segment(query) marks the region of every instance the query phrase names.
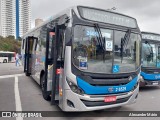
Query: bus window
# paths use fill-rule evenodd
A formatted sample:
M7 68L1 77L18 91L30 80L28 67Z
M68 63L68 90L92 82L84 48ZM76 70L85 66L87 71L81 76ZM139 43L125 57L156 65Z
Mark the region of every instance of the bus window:
M22 45L22 49L24 49L25 39L23 39Z
M53 58L52 51L53 50L52 46L53 42L55 39L55 32L49 32L49 45L48 58L51 59Z
M157 62L160 62L160 46L158 46L158 53L157 58Z
M38 38L33 38L37 40L34 40L33 51L36 51L37 50Z
M29 48L29 53L32 53L33 47L33 38L29 40L30 47Z
M60 37L59 45L58 50L58 58L63 59L63 55L64 57L63 53L63 49L64 37L64 33L63 35L64 31L63 30L59 31L61 32Z

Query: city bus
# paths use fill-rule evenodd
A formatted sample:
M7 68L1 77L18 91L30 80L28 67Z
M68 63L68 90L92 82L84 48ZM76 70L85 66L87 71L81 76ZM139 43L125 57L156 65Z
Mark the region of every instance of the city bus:
M16 54L15 52L1 51L0 52L0 63L4 63L15 62Z
M75 6L51 17L41 25L35 28L23 36L22 41L22 46L21 50L24 57L23 63L26 76L30 76L41 86L43 98L46 100L50 100L52 105L57 105L64 111L89 111L106 109L135 103L138 96L139 88L139 83L141 64L140 56L141 34L136 19L119 13L96 8L81 6Z
M141 57L142 62L141 73L140 86L156 86L160 84L160 34L153 33L149 32L142 32L142 59Z

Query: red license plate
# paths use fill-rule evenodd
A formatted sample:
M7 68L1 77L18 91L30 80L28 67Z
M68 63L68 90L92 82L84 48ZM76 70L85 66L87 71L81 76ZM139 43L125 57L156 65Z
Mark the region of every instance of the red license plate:
M117 96L108 96L110 97L105 97L104 102L115 102L117 98L115 97Z

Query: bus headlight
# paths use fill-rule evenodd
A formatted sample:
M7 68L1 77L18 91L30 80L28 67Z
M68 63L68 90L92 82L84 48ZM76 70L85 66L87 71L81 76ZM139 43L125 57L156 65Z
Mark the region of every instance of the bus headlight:
M79 95L83 95L84 93L84 91L78 87L78 86L71 82L72 81L67 80L68 84L73 92L79 94Z

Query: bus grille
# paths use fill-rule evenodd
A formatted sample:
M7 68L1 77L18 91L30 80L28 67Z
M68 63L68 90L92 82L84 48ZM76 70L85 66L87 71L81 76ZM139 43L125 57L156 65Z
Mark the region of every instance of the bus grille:
M141 70L147 74L160 74L160 69L155 69L157 68L153 69L144 69L144 68Z

